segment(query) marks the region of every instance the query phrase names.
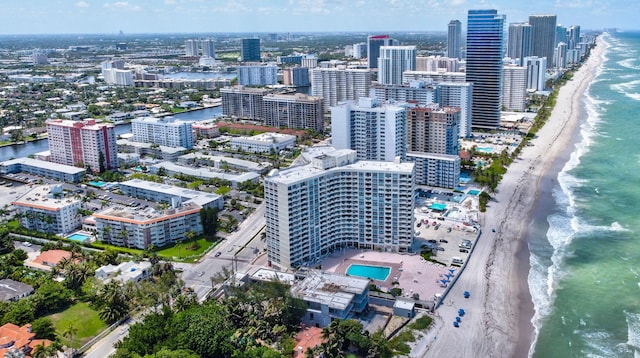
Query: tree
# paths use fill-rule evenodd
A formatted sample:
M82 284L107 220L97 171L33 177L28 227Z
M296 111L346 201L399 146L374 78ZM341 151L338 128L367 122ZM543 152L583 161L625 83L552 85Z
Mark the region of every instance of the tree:
M101 151L99 151L99 171L100 173L104 173L106 169L105 164L105 157L103 152Z
M67 339L69 343L68 344L69 347L73 347L75 343L75 338L78 332L78 328L74 320L73 322L71 322L66 326L62 332L62 336Z
M55 340L56 338L55 328L52 322L49 318L43 317L32 322L32 330L36 335L36 339L42 339Z

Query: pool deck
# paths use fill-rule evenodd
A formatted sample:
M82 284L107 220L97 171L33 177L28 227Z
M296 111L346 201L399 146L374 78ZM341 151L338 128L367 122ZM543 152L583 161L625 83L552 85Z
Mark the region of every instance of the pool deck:
M376 284L384 288L393 288L393 282L398 281L399 287L403 289L403 297L410 297L417 292L423 300L431 299L437 294L442 294L446 288L441 286L440 281L449 272L447 267L434 263L426 261L419 255L404 254L384 252L362 251L358 249L349 249L342 251L335 252L322 261L323 270L344 274L351 264L382 266L391 267L391 272L385 281L371 280Z

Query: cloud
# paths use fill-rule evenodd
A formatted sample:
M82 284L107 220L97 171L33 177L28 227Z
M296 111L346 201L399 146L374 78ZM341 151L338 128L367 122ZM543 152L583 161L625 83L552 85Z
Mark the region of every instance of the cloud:
M137 11L141 10L141 7L137 5L129 4L129 2L123 1L115 1L117 2L110 3L106 3L103 5L105 8L109 8L123 10Z
M89 6L89 4L87 2L83 1L79 1L75 3L75 6L79 8L88 8Z
M164 4L167 5L171 5L176 4L176 1L174 0L164 0Z

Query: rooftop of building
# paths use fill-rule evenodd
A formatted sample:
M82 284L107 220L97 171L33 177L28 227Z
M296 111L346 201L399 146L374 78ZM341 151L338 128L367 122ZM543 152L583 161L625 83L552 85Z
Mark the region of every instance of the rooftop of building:
M155 143L137 142L127 139L120 139L116 142L118 146L130 146L140 148L151 148ZM173 153L179 153L188 150L184 147L172 147L160 145L158 148L161 152L170 154Z
M191 213L200 211L201 206L192 202L187 202L176 208L172 208L160 211L150 207L143 210L136 208L121 206L114 206L93 214L98 219L103 219L117 221L127 222L135 224L148 224Z
M33 287L27 284L9 279L2 279L0 282L0 302L7 302L13 299L14 297L23 295L34 291Z
M293 94L269 94L264 97L264 101L268 101L272 99L281 101L282 100L287 100L297 102L318 102L323 100L323 97L317 96L313 96L301 93L297 93Z
M142 274L145 270L149 270L153 266L150 262L146 261L134 262L136 261L126 261L128 262L123 262L118 265L112 265L110 264L99 268L95 271L97 276L102 277L108 277L119 281L126 282L132 280L134 280Z
M312 270L308 270L306 279L292 286L292 293L306 301L313 301L333 308L342 309L347 308L355 296L362 294L367 290L369 284L369 280L338 274Z
M176 118L172 116L167 116L163 117L139 117L132 119L132 123L158 124L161 124L169 126L181 126L186 124L191 125L191 122L184 121Z
M274 90L266 88L261 88L247 87L240 85L236 86L230 87L225 87L221 89L220 90L221 93L244 93L261 94L265 94L270 93Z
M25 207L29 207L51 211L58 211L63 208L81 202L73 197L65 197L61 186L50 185L39 185L34 187L29 191L13 202L11 204ZM60 193L60 198L55 198L54 193Z
M240 183L251 180L255 180L259 178L260 174L253 172L249 172L238 174L232 174L222 173L215 171L211 168L194 168L178 165L172 162L167 161L155 164L151 167L158 168L164 168L169 171L182 173L186 175L202 178L216 178L233 182Z
M51 267L57 266L62 260L67 259L71 259L72 255L71 251L61 250L48 250L43 252L33 260L34 263Z
M311 163L305 165L279 170L273 170L268 177L269 180L285 184L293 183L320 175L330 171L357 171L380 172L396 172L406 174L413 174L414 164L407 162L403 163L397 162L371 161L356 161L350 164L342 165L338 165L325 169L313 163L315 159L323 160L328 157L338 158L346 155L352 150L344 150L322 153L310 158Z
M26 165L30 166L63 173L68 174L75 174L84 173L86 170L82 168L79 168L67 165L59 164L41 160L24 157L22 158L11 159L3 162L0 162L0 166L9 166L17 164Z
M219 156L215 156L198 153L191 153L180 156L179 158L184 160L203 158L201 159L210 161L219 162L225 162L233 165L240 166L252 170L259 171L263 169L271 166L271 163L265 162L258 163L241 159L230 157Z
M134 179L126 181L120 183L120 187L126 186L163 193L168 195L172 195L180 197L189 201L195 202L200 205L203 203L208 203L219 199L221 196L217 194L204 192L170 185L137 179Z
M255 142L274 143L280 143L296 139L296 136L287 134L279 133L267 132L265 133L261 133L253 136L247 137L235 137L231 140L241 138L239 139L247 140L247 139Z

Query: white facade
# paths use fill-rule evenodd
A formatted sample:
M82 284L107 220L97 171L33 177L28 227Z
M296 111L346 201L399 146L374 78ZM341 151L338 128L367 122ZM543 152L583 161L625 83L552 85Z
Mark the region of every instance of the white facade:
M202 231L200 216L201 205L193 203L184 203L181 207L158 211L152 208L141 210L128 207L112 207L94 214L97 234L100 240L113 245L141 249L145 249L151 246L158 247L163 247L186 239L186 233L191 231L201 235Z
M280 150L294 148L297 136L277 133L262 133L251 137L235 137L231 139L230 144L232 149L258 153L268 153L273 151L277 154Z
M115 68L110 69L103 69L102 72L104 79L107 84L113 84L119 86L133 86L133 72L130 70L119 69Z
M137 142L150 143L171 147L183 147L189 149L193 147L194 140L193 136L191 123L174 119L170 117L157 118L153 117L143 117L132 119L132 125L133 141Z
M332 138L332 145L337 149L351 149L356 151L358 160L373 160L393 162L396 157L405 158L406 150L406 111L404 107L387 104L380 105L375 98L361 97L357 103L353 101L331 108Z
M429 71L405 71L403 74L403 82L408 83L412 81L424 81L429 84L433 83L446 82L452 82L457 83L466 82L466 74L463 72L453 72L435 71L437 72Z
M198 53L199 41L195 39L187 39L189 40L185 40L185 55L188 56L198 56Z
M407 159L415 164L415 182L418 184L452 189L458 187L460 182L460 159L459 155L453 155L426 153L407 152Z
M362 161L356 161L356 153L351 150L340 150L314 157L310 164L272 172L265 179L266 224L268 257L271 263L282 268L297 267L313 262L337 248L352 247L393 252L405 252L410 250L413 240L414 168L412 163Z
M414 71L416 68L416 46L380 46L380 55L378 58L378 83L383 84L391 85L393 84L398 85L403 83L403 71Z
M461 137L468 137L471 133L471 114L473 90L473 84L469 82L439 82L436 87L436 102L442 107L456 107L460 109L460 120L459 129Z
M556 47L554 53L554 64L556 68L566 68L567 66L567 44L563 42L560 42Z
M524 111L526 108L526 97L527 75L527 67L512 65L507 65L503 67L502 96L502 106L509 111Z
M277 84L277 74L278 68L274 65L260 65L256 66L238 66L238 85L255 86L264 86Z
M81 216L77 214L81 206L81 201L72 197L65 197L61 186L47 185L35 186L29 191L12 203L21 215L21 223L25 228L42 232L54 234L66 234L78 228L81 224Z
M541 91L545 90L546 77L547 59L543 57L528 57L525 62L527 69L527 83L526 88L530 90Z
M399 102L416 101L421 106L425 106L436 102L436 90L435 86L425 84L424 81L412 81L408 84L400 85L373 85L370 91L370 97L374 97L380 100L387 101L395 101Z
M315 68L310 70L311 92L312 96L319 96L324 98L324 110L328 111L330 107L334 106L341 102L349 100L357 100L358 98L368 96L371 85L371 71L367 69L347 69L342 66L335 68Z
M202 56L205 57L211 58L211 59L215 60L216 56L215 45L213 40L211 39L205 39L201 41L202 52Z
M440 71L451 72L460 72L460 62L457 58L453 58L437 56L421 56L416 58L416 71L436 72Z

